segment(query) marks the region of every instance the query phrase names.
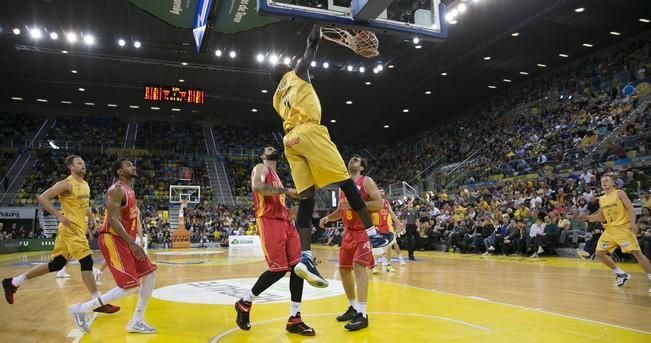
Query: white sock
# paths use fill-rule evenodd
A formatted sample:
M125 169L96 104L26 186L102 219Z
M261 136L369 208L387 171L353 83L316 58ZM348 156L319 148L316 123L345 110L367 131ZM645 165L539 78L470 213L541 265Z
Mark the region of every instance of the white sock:
M616 266L614 270L613 268L614 273L617 274L624 274L625 272L617 266Z
M132 318L133 322L138 322L143 321L144 313L154 288L155 278L155 273L151 273L143 277L140 285L138 301Z
M651 281L651 273L647 274L647 276L650 283Z
M300 302L296 302L292 301L290 303L290 316L296 316L300 311Z
M129 295L136 291L134 288L128 289L124 289L119 287L115 287L105 294L98 298L94 298L91 300L84 303L80 304L80 310L83 312L89 312L98 307L102 306L102 303L105 304L109 303L115 300ZM101 297L101 302L99 301Z
M18 287L25 283L28 279L27 280L26 274L21 274L21 275L14 277L11 281L13 285L13 286Z
M97 292L91 293L91 297L93 298L97 298L101 296L101 293L99 291L95 291Z
M356 303L355 299L348 299L349 303L352 308L356 310L358 309L357 305L357 301Z
M249 290L247 294L242 298L244 301L251 302L251 303L255 300L256 296L253 294L251 290Z
M301 252L303 253L301 254L304 254L310 257L311 259L312 255L312 254L311 250L305 250Z
M358 313L360 313L365 317L366 315L367 303L365 302L358 302Z

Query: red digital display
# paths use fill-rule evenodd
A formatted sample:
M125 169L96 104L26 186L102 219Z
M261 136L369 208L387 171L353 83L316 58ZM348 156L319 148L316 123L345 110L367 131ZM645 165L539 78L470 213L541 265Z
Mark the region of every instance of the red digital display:
M173 87L157 86L145 86L144 100L160 102L188 103L191 104L204 104L205 95L203 90L195 89L188 89L172 86Z

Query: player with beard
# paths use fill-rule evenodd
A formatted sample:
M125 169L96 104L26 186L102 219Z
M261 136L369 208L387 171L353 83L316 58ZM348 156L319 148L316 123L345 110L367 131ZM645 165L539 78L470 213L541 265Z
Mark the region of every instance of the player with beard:
M100 232L99 243L100 249L115 281L117 286L102 296L85 303L72 305L69 310L75 319L76 324L80 330L89 331L89 325L87 315L90 309L108 302L131 295L139 286L139 295L137 304L132 318L128 323L126 328L128 332L150 334L157 333L156 329L148 325L144 320L144 313L154 288L156 265L149 260L142 247L135 243L138 217L137 203L134 192L131 187L133 178L137 176L136 167L128 159L119 159L112 164L112 172L118 180L107 191L105 197L105 204L106 212Z
M291 295L290 316L286 325L286 331L306 336L315 336L315 331L304 323L301 318L300 310L303 288L303 279L296 274L295 269L301 258L301 245L300 238L296 229L292 224L285 202L285 195L297 197L296 190L284 187L276 171L276 167L279 156L278 151L274 148L269 146L264 148L260 158L263 162L256 165L252 171L251 182L257 229L268 266L268 270L261 274L251 290L234 305L237 313L236 323L243 330L250 330L250 312L254 299L284 276L290 270L290 282L289 286Z
M36 266L26 273L13 278L7 278L2 281L6 301L12 305L14 301L14 295L19 287L27 281L48 273L61 270L67 263L70 258L78 260L80 265L82 278L91 296L96 297L100 296L93 274L93 262L92 255L86 235L87 230L95 231L95 220L89 206L90 190L88 183L84 180L86 173L85 161L79 155L70 155L65 158L65 163L70 173L68 177L45 191L38 198L39 204L59 221L55 243L49 263ZM88 309L96 312L111 313L119 311L119 307L113 306L105 302ZM59 199L63 213L57 210L50 201L55 198Z
M343 192L340 191L339 196L340 201L337 209L320 220L320 226L324 227L329 222L342 219L344 227L344 233L339 254L339 269L344 289L350 305L345 313L337 317L338 321L350 321L344 327L350 331L356 331L368 327L367 305L368 279L367 268L372 269L375 263L370 242L364 226L355 212L350 207ZM375 183L371 178L364 175L367 168L366 160L355 154L349 161L348 170L368 209L372 211L383 209L383 200Z

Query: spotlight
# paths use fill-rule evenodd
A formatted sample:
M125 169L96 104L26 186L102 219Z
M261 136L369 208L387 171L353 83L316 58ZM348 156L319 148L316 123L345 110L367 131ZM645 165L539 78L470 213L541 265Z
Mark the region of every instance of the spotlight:
M58 34L55 32L51 32L50 35L49 35L52 40L57 40L58 38Z
M37 40L41 38L42 38L42 31L38 28L34 28L29 30L31 38Z
M120 47L124 47L126 45L126 41L124 39L120 39L118 40L118 44Z
M75 33L71 32L70 32L66 34L66 38L68 42L73 43L75 43L77 40L77 35Z
M140 48L141 46L141 42L139 41L135 41L134 44L133 44L135 48Z

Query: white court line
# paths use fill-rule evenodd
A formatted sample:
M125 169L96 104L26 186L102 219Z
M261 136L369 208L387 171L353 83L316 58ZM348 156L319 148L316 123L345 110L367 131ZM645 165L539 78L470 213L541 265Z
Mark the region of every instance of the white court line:
M578 317L570 315L553 312L541 309L532 308L524 306L512 304L487 299L485 300L480 300L496 304L508 306L526 310L530 311L534 311L567 318L602 325L604 325L621 329L628 330L649 335L651 335L651 332L641 330L633 328L618 325L585 318ZM433 293L438 293L472 299L479 300L480 297L466 296L461 295L444 291L434 290L408 285L393 282L389 281L379 280L375 280L373 281L387 283L396 285L406 287L414 288Z
M470 327L487 332L493 331L490 329L477 325L463 321L449 318L425 314L394 312L369 312L368 315L393 315L417 317L430 319L434 319L452 322ZM210 340L210 343L216 343L228 335L234 332L241 331L237 326L221 333ZM273 322L286 320L286 317L277 318L253 323L251 325L261 325ZM320 313L322 314L305 315L301 316L307 318L329 316L336 316L341 313Z

